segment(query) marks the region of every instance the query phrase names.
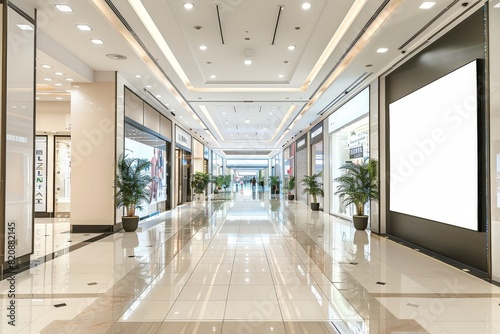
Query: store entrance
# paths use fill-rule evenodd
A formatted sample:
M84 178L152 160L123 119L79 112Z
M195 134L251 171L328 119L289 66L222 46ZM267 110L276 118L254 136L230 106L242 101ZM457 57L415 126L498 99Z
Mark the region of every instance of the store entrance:
M191 175L192 171L191 164L191 152L178 147L177 146L175 151L176 159L176 173L175 186L177 190L177 204L180 204L192 201L191 184Z

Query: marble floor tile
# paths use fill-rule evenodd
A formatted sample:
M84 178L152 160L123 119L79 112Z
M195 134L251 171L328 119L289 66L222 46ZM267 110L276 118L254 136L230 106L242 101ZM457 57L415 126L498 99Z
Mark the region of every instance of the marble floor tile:
M283 319L281 313L280 306L276 300L265 300L243 301L238 301L228 300L226 310L224 316L224 320L241 320L250 322L265 321L274 321Z
M229 201L193 203L180 206L153 224L145 224L134 234L116 233L48 261L17 275L18 311L18 327L13 331L2 322L1 333L55 333L64 332L92 334L137 333L315 333L435 333L439 334L472 333L500 333L500 288L416 251L366 231L360 234L349 223L323 213L312 213L304 203L251 198L243 196ZM0 315L6 319L8 283L1 281ZM60 236L51 237L55 248L68 244L68 232L61 227ZM67 305L56 309L53 304L63 304Z
M176 301L168 313L165 319L166 321L187 320L223 320L226 306L226 301L213 301Z
M287 334L284 322L260 321L224 321L222 329L222 334L246 333L249 334Z

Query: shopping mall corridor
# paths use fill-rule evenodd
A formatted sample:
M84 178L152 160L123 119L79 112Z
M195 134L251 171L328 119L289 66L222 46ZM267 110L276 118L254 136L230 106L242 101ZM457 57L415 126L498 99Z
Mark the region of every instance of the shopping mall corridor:
M320 212L313 212L303 203L281 199L269 199L269 195L246 190L231 195L231 200L222 198L185 204L142 224L137 232L112 234L46 261L15 276L17 316L15 328L7 324L9 281L0 281L2 294L1 333L169 333L230 333L234 334L263 333L311 334L334 333L500 333L500 288L464 272L390 240L364 231L355 231L349 222ZM66 238L77 238L82 236L67 233Z

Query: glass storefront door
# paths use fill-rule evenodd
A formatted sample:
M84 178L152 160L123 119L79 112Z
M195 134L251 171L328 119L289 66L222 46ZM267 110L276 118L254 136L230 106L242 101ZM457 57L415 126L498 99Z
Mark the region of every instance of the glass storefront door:
M54 160L54 211L56 217L69 217L70 213L71 195L71 138L67 136L55 136L54 139L55 151Z
M191 186L191 175L192 171L191 164L191 152L177 147L175 151L176 155L176 165L177 177L175 181L175 185L177 190L177 194L178 204L192 201Z

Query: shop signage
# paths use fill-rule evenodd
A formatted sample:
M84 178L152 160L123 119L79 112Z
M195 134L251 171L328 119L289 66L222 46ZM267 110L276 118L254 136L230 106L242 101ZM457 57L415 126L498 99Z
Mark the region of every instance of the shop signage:
M192 136L190 135L185 131L180 128L181 127L176 126L176 144L177 144L186 148L189 150L191 150L191 146Z
M310 145L312 145L323 140L322 134L323 132L323 123L321 122L311 129L310 134L311 138L310 143Z
M349 149L349 155L350 159L364 158L363 157L363 146L356 146L358 147L353 147Z
M35 184L34 198L35 212L46 212L47 210L46 194L47 184L46 173L47 175L47 164L46 160L47 136L36 136L35 147Z
M296 147L297 151L301 150L307 147L307 136L305 135L303 136L297 140L296 145Z

